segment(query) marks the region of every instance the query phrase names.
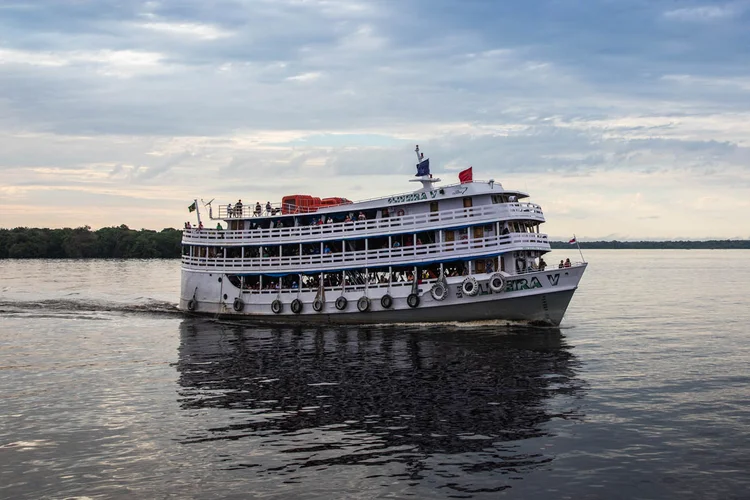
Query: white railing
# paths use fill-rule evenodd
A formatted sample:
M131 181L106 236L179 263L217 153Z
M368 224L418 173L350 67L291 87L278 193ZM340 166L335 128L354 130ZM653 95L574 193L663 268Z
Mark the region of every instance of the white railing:
M236 204L218 205L218 219L235 218L249 218L253 217L281 215L284 207L282 203L274 203L266 202L265 204L256 202L257 203L242 204L238 211ZM343 206L351 204L358 204L410 195L415 193L413 191L359 200L353 202L349 200L339 205L328 206L312 208L306 207L295 207L297 205L287 204L286 208L290 215L296 210L301 214L308 214L317 212L320 209L330 208L336 206ZM464 183L456 183L452 184L437 186L433 189L447 191L453 188L464 186ZM488 184L495 181L475 180L471 183L478 184ZM515 194L514 190L508 194ZM266 209L270 206L271 211ZM498 186L502 187L498 182Z
M535 250L550 251L547 235L534 233L511 233L506 235L491 236L483 238L427 244L423 245L318 254L269 257L262 256L241 258L208 257L183 255L182 259L183 267L190 269L217 269L235 272L263 272L284 273L303 272L309 270L322 271L346 268L383 267L394 265L408 265L441 260L448 260L493 254L512 245L512 250Z
M295 243L345 239L423 231L459 226L466 226L501 220L532 220L544 222L544 216L540 206L532 203L515 203L496 204L442 211L389 217L359 221L331 223L316 225L262 229L233 230L203 229L185 229L183 235L183 244L219 245L272 244Z

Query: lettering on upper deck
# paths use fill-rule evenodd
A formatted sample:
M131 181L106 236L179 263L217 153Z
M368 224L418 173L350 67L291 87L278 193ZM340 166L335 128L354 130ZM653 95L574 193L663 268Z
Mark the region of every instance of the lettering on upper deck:
M405 203L424 200L428 199L428 192L420 192L418 193L413 193L409 194L390 197L388 199L388 204L396 204ZM429 192L431 198L434 198L438 192L433 190Z

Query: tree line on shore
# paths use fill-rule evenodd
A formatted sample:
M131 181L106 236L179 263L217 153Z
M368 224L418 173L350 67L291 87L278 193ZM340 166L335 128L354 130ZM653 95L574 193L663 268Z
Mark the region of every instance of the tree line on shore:
M691 240L663 241L614 241L597 241L577 242L581 249L750 249L750 240L707 240L703 241ZM552 249L566 249L575 248L575 244L570 244L566 242L559 242L551 241L550 245Z
M93 231L89 226L57 229L20 227L12 229L0 229L0 258L176 258L180 257L182 230L168 228L158 231L143 229L134 231L123 224L118 227L106 227Z
M181 244L182 230L167 228L157 231L144 229L136 230L121 225L117 227L107 227L92 231L89 226L57 229L20 227L12 229L0 229L0 259L77 258L179 258L181 254ZM605 241L579 242L581 249L750 249L750 240L712 240L708 241ZM569 249L576 246L567 242L550 242L552 249Z

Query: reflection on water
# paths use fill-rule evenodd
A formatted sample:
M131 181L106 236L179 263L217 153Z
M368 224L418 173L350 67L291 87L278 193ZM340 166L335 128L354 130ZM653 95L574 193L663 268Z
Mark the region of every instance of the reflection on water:
M226 425L193 429L183 436L185 446L216 440L218 447L234 442L250 444L254 453L234 455L227 449L226 468L254 467L258 470L293 475L308 467L321 468L348 465L388 465L394 476L418 481L433 473L441 477L443 485L462 492L495 491L509 487L495 483L480 485L465 474L488 473L519 474L555 459L539 447L537 440L550 433L550 421L581 418L578 406L581 382L575 378L577 363L559 329L497 326L449 327L388 326L299 328L289 327L273 328L187 319L182 322L178 364L181 408L188 411L214 410L211 422L224 421Z

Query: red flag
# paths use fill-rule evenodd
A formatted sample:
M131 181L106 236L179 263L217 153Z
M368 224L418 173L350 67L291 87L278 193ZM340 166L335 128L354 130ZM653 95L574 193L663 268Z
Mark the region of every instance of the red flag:
M573 237L573 238L569 240L569 244L575 244L577 241L575 237Z
M472 167L470 167L460 172L459 172L458 176L461 183L460 184L473 182L473 174Z

